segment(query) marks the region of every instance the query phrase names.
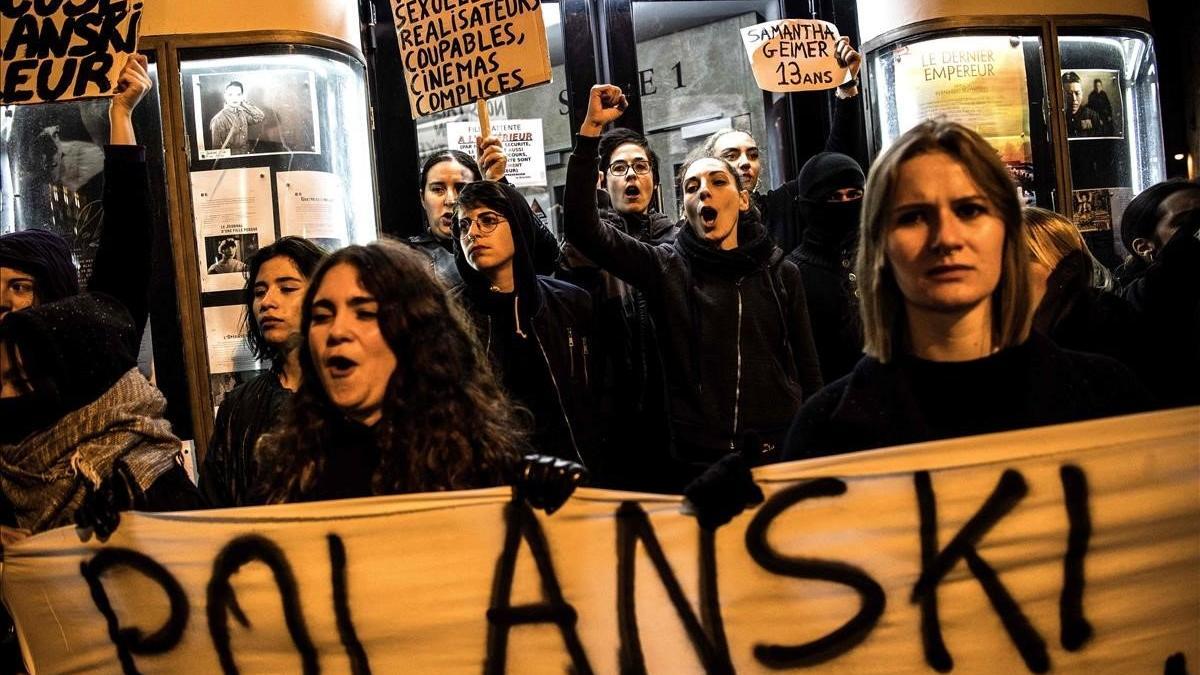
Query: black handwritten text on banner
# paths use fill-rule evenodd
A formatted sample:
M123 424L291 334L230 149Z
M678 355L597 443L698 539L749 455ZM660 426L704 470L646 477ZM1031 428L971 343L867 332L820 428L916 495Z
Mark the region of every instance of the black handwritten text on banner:
M139 0L0 0L0 104L31 103L66 100L108 95L116 85L116 77L129 55L136 51L138 31L143 3Z
M69 527L42 534L9 547L4 564L3 595L39 672L288 672L579 673L802 672L977 673L1068 672L1163 673L1166 662L1200 664L1200 583L1195 572L1200 562L1200 407L912 446L770 467L755 472L768 500L714 533L703 533L671 497L583 490L552 518L530 511L501 489L178 514L128 514L108 544L82 543Z
M540 0L392 0L393 17L403 63L411 108L415 118L552 81Z

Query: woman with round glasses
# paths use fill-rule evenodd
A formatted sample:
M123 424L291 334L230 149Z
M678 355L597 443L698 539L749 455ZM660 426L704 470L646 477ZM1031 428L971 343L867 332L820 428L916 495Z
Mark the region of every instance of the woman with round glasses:
M589 343L592 318L591 299L585 291L565 282L536 274L530 249L538 221L522 195L510 185L492 182L476 182L463 187L455 212L456 261L463 283L452 290L471 316L480 339L503 386L516 402L532 413L532 445L538 452L584 463L592 451L591 400L589 393Z
M661 341L675 451L680 461L671 476L676 491L727 453L740 453L750 465L777 460L779 446L801 401L822 386L798 270L771 241L758 219L736 170L725 160L705 156L685 163L681 172L685 222L673 244L650 246L598 220L594 200L594 153L600 129L621 116L625 102L619 87L599 84L592 89L587 114L568 165L564 219L568 241L603 268L642 291Z
M1016 188L994 149L977 133L957 123L931 120L906 132L879 157L870 172L865 191L857 269L866 354L851 373L826 387L801 408L788 439L784 458L793 459L1122 414L1145 408L1148 396L1130 371L1110 358L1063 350L1029 328L1032 314L1027 247L1022 234L1022 214Z

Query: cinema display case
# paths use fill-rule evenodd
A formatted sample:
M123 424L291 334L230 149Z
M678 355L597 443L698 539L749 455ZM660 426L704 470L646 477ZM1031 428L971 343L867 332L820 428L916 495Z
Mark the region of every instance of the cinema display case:
M138 50L148 56L155 86L135 111L134 124L139 142L147 147L154 224L151 315L139 364L168 398L168 417L197 465L209 441L215 408L227 390L265 365L252 360L241 336L245 260L260 247L289 234L309 237L330 248L377 239L379 226L366 62L362 49L358 8L353 4L304 0L270 11L247 12L243 2L212 0L202 3L165 2L144 13ZM85 280L102 228L103 145L108 139L107 99L0 108L0 233L36 227L57 231L67 239Z
M975 128L993 144L1018 184L1024 203L1058 211L1074 222L1098 259L1113 268L1127 255L1120 243L1120 219L1130 200L1141 190L1165 178L1165 163L1157 90L1157 70L1145 3L1106 3L1127 14L1095 15L1077 13L1090 10L1071 3L1052 3L1039 11L1062 13L1018 16L985 14L979 3L951 8L936 3L919 11L899 9L868 17L859 6L863 27L867 98L868 143L872 158L920 120L940 116ZM982 11L971 16L948 12Z

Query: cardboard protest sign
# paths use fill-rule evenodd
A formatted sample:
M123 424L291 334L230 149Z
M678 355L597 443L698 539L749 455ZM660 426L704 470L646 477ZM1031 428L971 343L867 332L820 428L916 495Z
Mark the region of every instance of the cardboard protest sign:
M240 672L603 673L767 672L803 668L805 672L980 673L1067 672L1162 673L1167 662L1200 664L1200 446L1200 407L925 444L775 466L755 471L767 500L714 533L703 533L672 497L583 489L552 517L530 511L502 489L173 514L127 514L109 543L82 542L69 527L42 534L7 549L2 591L35 672Z
M483 2L462 2L455 0L390 0L403 63L410 104L415 118L551 81L551 67L539 0L491 0Z
M510 183L517 187L543 186L547 185L542 119L525 119L521 120L499 120L491 122L491 136L499 139L507 160L505 175ZM446 124L447 146L472 156L476 153L475 140L480 134L480 122L451 122Z
M128 57L137 50L138 32L143 2L134 0L1 0L0 8L0 104L27 104L95 97L111 94L117 83L117 76Z
M812 91L835 88L849 80L848 69L838 64L835 46L839 36L836 26L829 22L817 20L785 19L757 24L740 30L746 51L759 88L773 92L789 92Z

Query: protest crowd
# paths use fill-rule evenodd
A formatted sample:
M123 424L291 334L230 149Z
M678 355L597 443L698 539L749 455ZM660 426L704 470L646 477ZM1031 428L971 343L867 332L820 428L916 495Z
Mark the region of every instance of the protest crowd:
M793 178L774 188L763 183L759 141L744 131L717 131L671 175L645 136L620 126L626 93L609 84L594 85L568 161L559 239L504 177L506 158L497 138L478 137L476 157L451 149L421 159L419 197L426 219L421 235L329 250L305 238L283 237L244 259L246 340L265 370L225 395L195 484L183 469L162 394L134 366L149 310L151 216L146 154L134 136L131 114L152 86L144 56L126 64L109 107L111 134L104 156L104 227L92 274L83 288L63 238L35 228L0 235L0 515L4 544L70 524L106 537L121 527L121 511L182 511L505 486L530 505L552 515L579 486L684 495L702 527L715 528L763 499L749 471L766 464L935 440L1200 404L1200 184L1171 180L1139 193L1125 211L1121 231L1129 259L1111 271L1095 258L1070 220L1023 204L1008 170L980 134L955 122L932 119L905 132L866 168L848 155L836 132ZM679 214L654 207L660 180L683 195ZM861 57L844 39L837 54L856 76ZM854 79L839 90L839 102L859 95Z

